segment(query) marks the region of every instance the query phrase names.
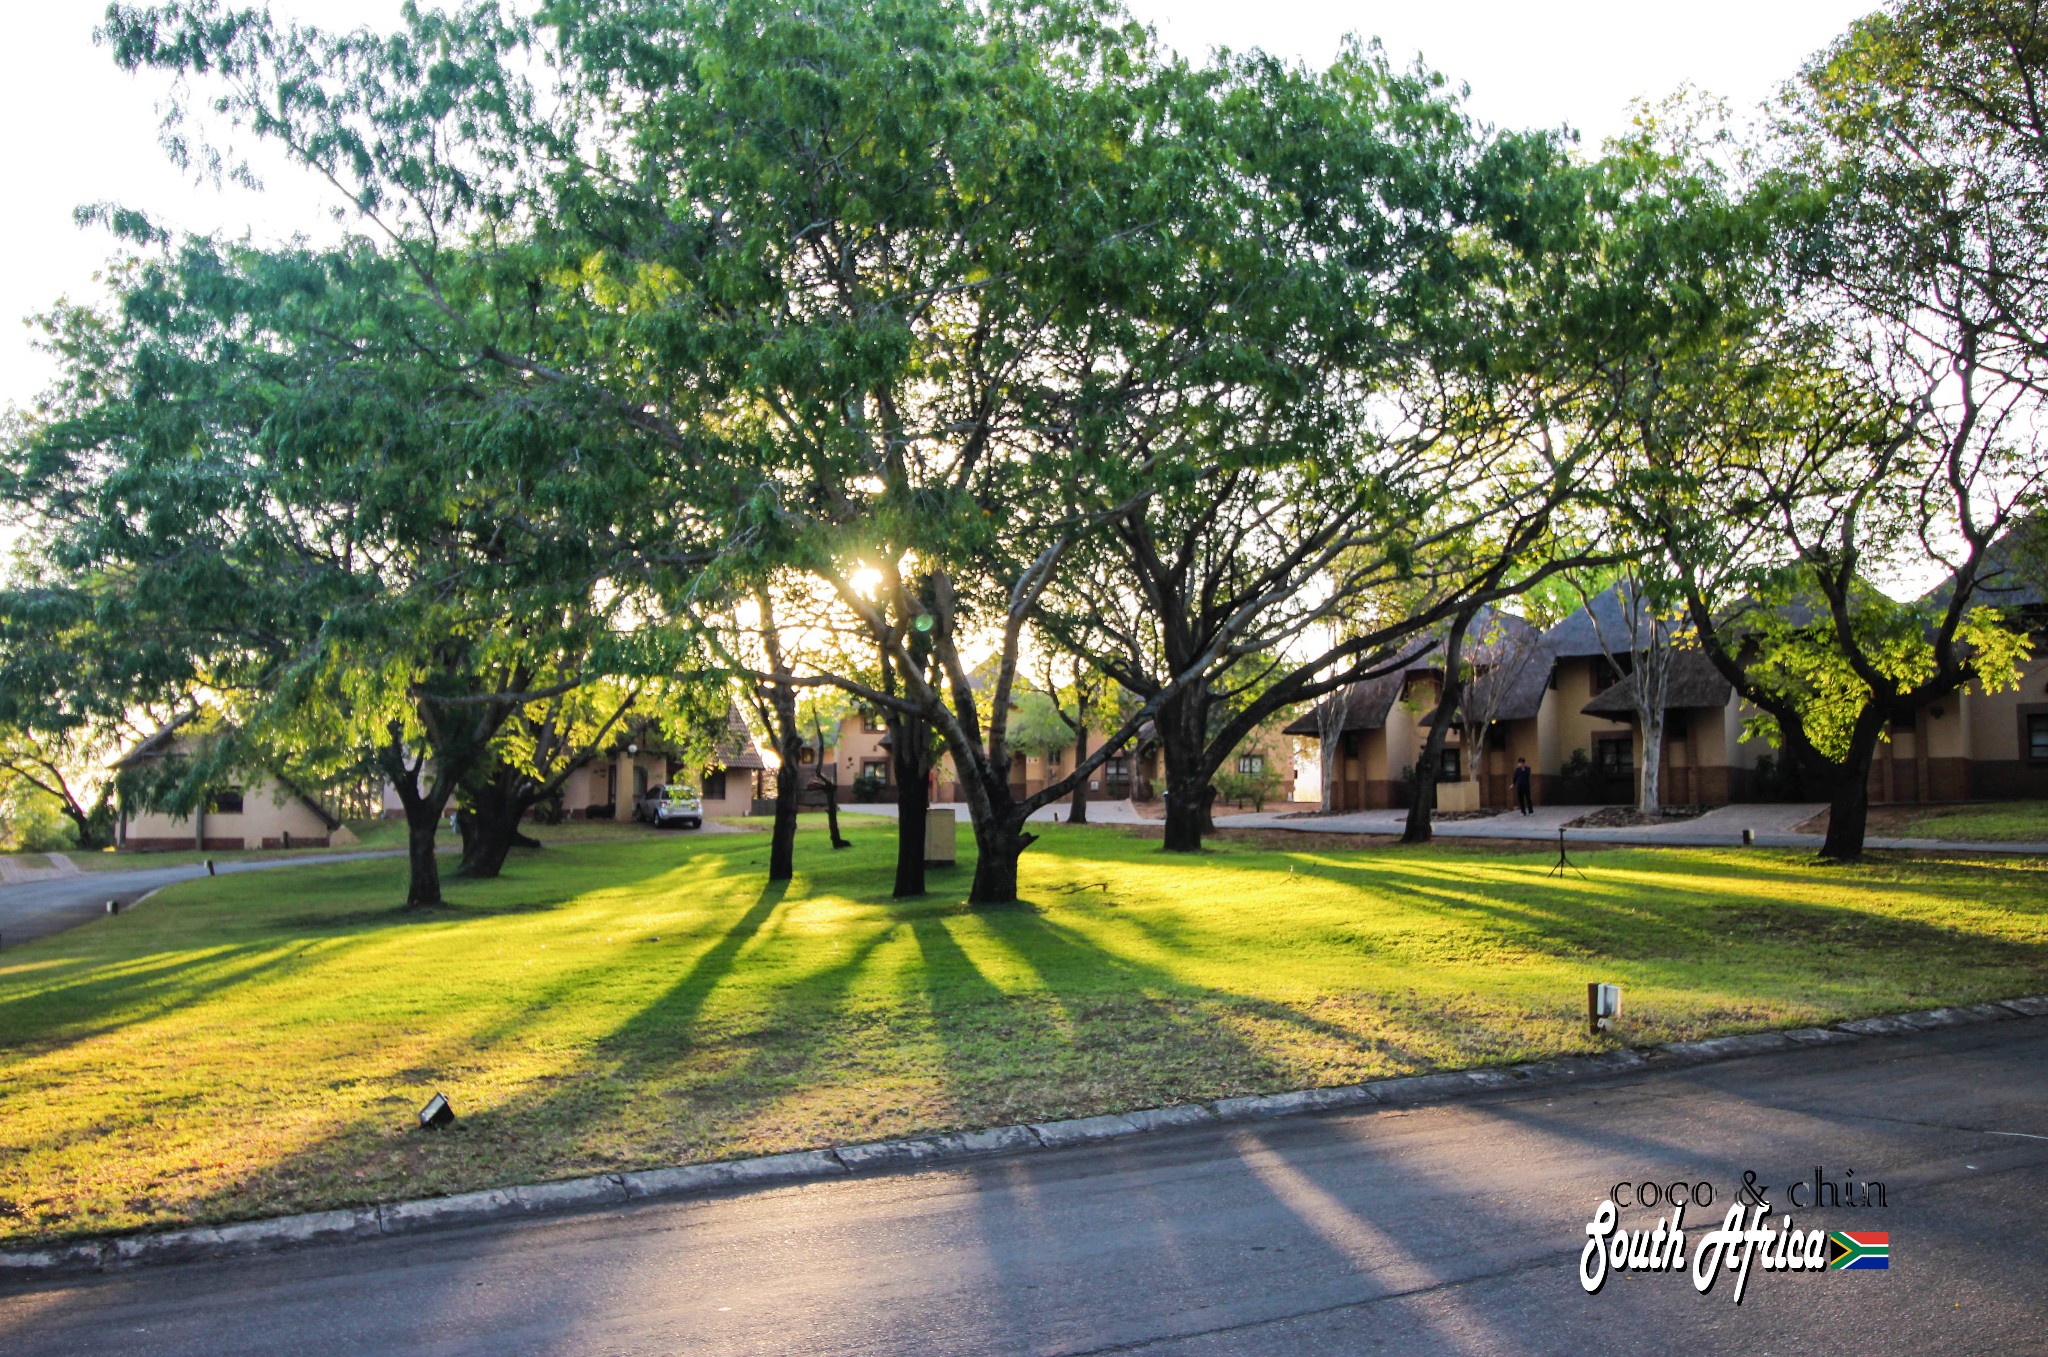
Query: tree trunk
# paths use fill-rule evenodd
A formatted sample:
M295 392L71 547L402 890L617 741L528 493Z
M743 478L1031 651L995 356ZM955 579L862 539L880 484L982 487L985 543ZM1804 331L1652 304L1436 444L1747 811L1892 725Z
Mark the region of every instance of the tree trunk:
M1849 862L1862 858L1867 828L1869 797L1868 780L1884 724L1884 717L1867 708L1860 716L1852 733L1850 749L1841 769L1830 804L1829 821L1820 856L1828 861Z
M1209 789L1207 778L1198 774L1184 779L1169 778L1165 809L1164 852L1200 852L1203 844L1206 793Z
M1661 811L1661 760L1665 725L1661 710L1644 726L1644 747L1638 794L1638 814L1647 817L1656 817Z
M1435 790L1442 761L1441 755L1462 694L1461 655L1464 636L1474 614L1460 611L1455 617L1446 639L1444 679L1423 750L1415 766L1414 792L1401 839L1402 844L1425 844L1433 839L1432 816Z
M409 880L405 909L417 909L439 906L443 901L435 850L441 808L446 801L436 804L426 799L415 799L406 804Z
M1069 824L1087 824L1087 777L1079 777L1072 794L1068 819ZM1083 708L1084 720L1076 731L1075 748L1075 768L1079 768L1086 762L1088 734Z
M770 882L787 882L794 878L794 845L798 829L800 782L797 742L784 740L778 754L782 761L777 773L773 824L768 872Z
M519 824L532 803L529 794L532 790L518 774L501 769L472 796L470 805L458 811L456 825L462 839L462 855L456 876L467 879L490 879L498 877L513 846L539 847L539 842L520 833Z
M915 898L926 893L927 812L930 804L929 738L924 720L891 710L887 717L893 771L898 789L898 827L896 872L892 894L894 898Z
M61 808L64 815L74 823L77 845L80 850L89 850L95 848L91 817L65 797Z
M1166 819L1164 852L1199 852L1205 832L1214 827L1210 816L1212 768L1206 767L1207 703L1190 692L1163 703L1155 719L1166 788Z
M1019 860L1023 852L1037 837L1002 824L985 828L976 825L977 861L969 898L970 905L1010 904L1018 898Z
M815 783L824 794L829 836L832 848L836 850L851 848L852 844L841 835L836 780L819 776Z

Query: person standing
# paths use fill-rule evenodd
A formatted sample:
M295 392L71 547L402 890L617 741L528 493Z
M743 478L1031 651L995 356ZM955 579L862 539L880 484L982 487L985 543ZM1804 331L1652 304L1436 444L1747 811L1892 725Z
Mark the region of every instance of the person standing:
M1532 773L1524 758L1518 758L1511 779L1519 811L1524 815L1533 815L1532 786Z

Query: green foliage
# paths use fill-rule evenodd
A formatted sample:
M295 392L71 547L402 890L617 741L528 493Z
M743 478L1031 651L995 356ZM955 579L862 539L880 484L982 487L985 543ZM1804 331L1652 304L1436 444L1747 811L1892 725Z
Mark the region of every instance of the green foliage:
M65 815L62 801L56 796L24 782L17 782L7 788L0 800L0 843L7 851L36 853L74 849L80 846L72 823Z
M1251 771L1233 769L1218 774L1213 782L1220 797L1233 802L1250 801L1256 811L1263 811L1266 802L1279 794L1284 784L1284 777L1280 769L1271 762L1263 760L1258 768Z
M1761 596L1758 608L1747 616L1744 636L1754 652L1746 673L1797 716L1804 736L1821 756L1838 762L1848 756L1855 730L1876 696L1864 674L1847 656L1836 621L1784 588ZM1935 676L1938 662L1930 637L1939 618L1930 606L1901 603L1866 585L1854 589L1846 627L1858 659L1900 691L1919 687ZM1993 694L2019 686L2020 666L2033 651L2030 637L1990 607L1970 609L1955 633L1957 642L1968 650L1976 690ZM1747 730L1779 745L1783 737L1777 719L1768 711L1751 715Z
M1063 717L1056 701L1044 692L1028 690L1019 694L1009 719L1007 737L1012 748L1023 754L1041 757L1069 748L1075 743L1074 731Z

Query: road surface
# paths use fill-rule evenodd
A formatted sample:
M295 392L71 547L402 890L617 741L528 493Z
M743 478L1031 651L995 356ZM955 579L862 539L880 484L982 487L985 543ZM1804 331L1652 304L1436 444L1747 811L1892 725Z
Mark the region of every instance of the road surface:
M12 1354L670 1354L1356 1354L1859 1353L2025 1354L2048 1350L2048 1020L2018 1020L1590 1083L1515 1090L1452 1104L1210 1128L971 1165L221 1262L155 1268L0 1292L0 1350ZM1819 1167L1830 1181L1883 1182L1886 1206L1796 1213L1802 1226L1889 1234L1888 1271L1751 1274L1739 1307L1727 1274L1702 1296L1685 1273L1624 1273L1588 1296L1577 1275L1588 1219L1616 1181L1709 1181L1717 1204L1684 1220L1695 1249L1751 1172L1775 1204ZM1630 1211L1622 1223L1648 1227L1654 1212Z

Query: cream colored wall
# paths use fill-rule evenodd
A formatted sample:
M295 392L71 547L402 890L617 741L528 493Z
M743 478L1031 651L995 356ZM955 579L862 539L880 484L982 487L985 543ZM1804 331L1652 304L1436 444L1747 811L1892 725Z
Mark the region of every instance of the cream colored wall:
M844 719L840 724L838 746L835 752L840 787L847 787L859 775L864 762L879 760L886 764L891 763L891 752L880 743L886 738L886 729L869 732L864 729L862 718L855 716ZM895 780L892 766L884 776L892 784Z
M1595 661L1585 656L1559 660L1554 670L1556 689L1546 695L1546 706L1552 707L1553 737L1555 742L1538 771L1553 773L1558 771L1576 749L1583 749L1593 758L1597 736L1633 734L1630 724L1584 713L1583 708L1595 695L1591 687Z
M563 786L563 811L570 815L580 815L591 807L607 804L611 786L610 773L615 769L617 773L617 816L629 819L635 791L633 769L637 767L645 771L647 788L663 785L667 782L667 758L665 754L643 751L631 757L622 751L608 759L595 759L583 769L571 775Z
M1947 704L1959 707L1964 717L1963 750L1968 757L1991 761L2009 761L2024 758L2018 709L2023 706L2037 707L2048 700L2048 654L2037 654L2023 667L2018 688L1986 695L1979 686L1972 684L1959 703Z
M123 841L160 840L181 840L197 846L201 826L206 841L237 840L242 848L261 848L266 840L281 842L287 833L295 843L325 840L331 832L318 815L272 780L258 777L243 784L243 811L235 814L208 810L197 827L192 817L175 817L157 812L142 812L129 817Z

